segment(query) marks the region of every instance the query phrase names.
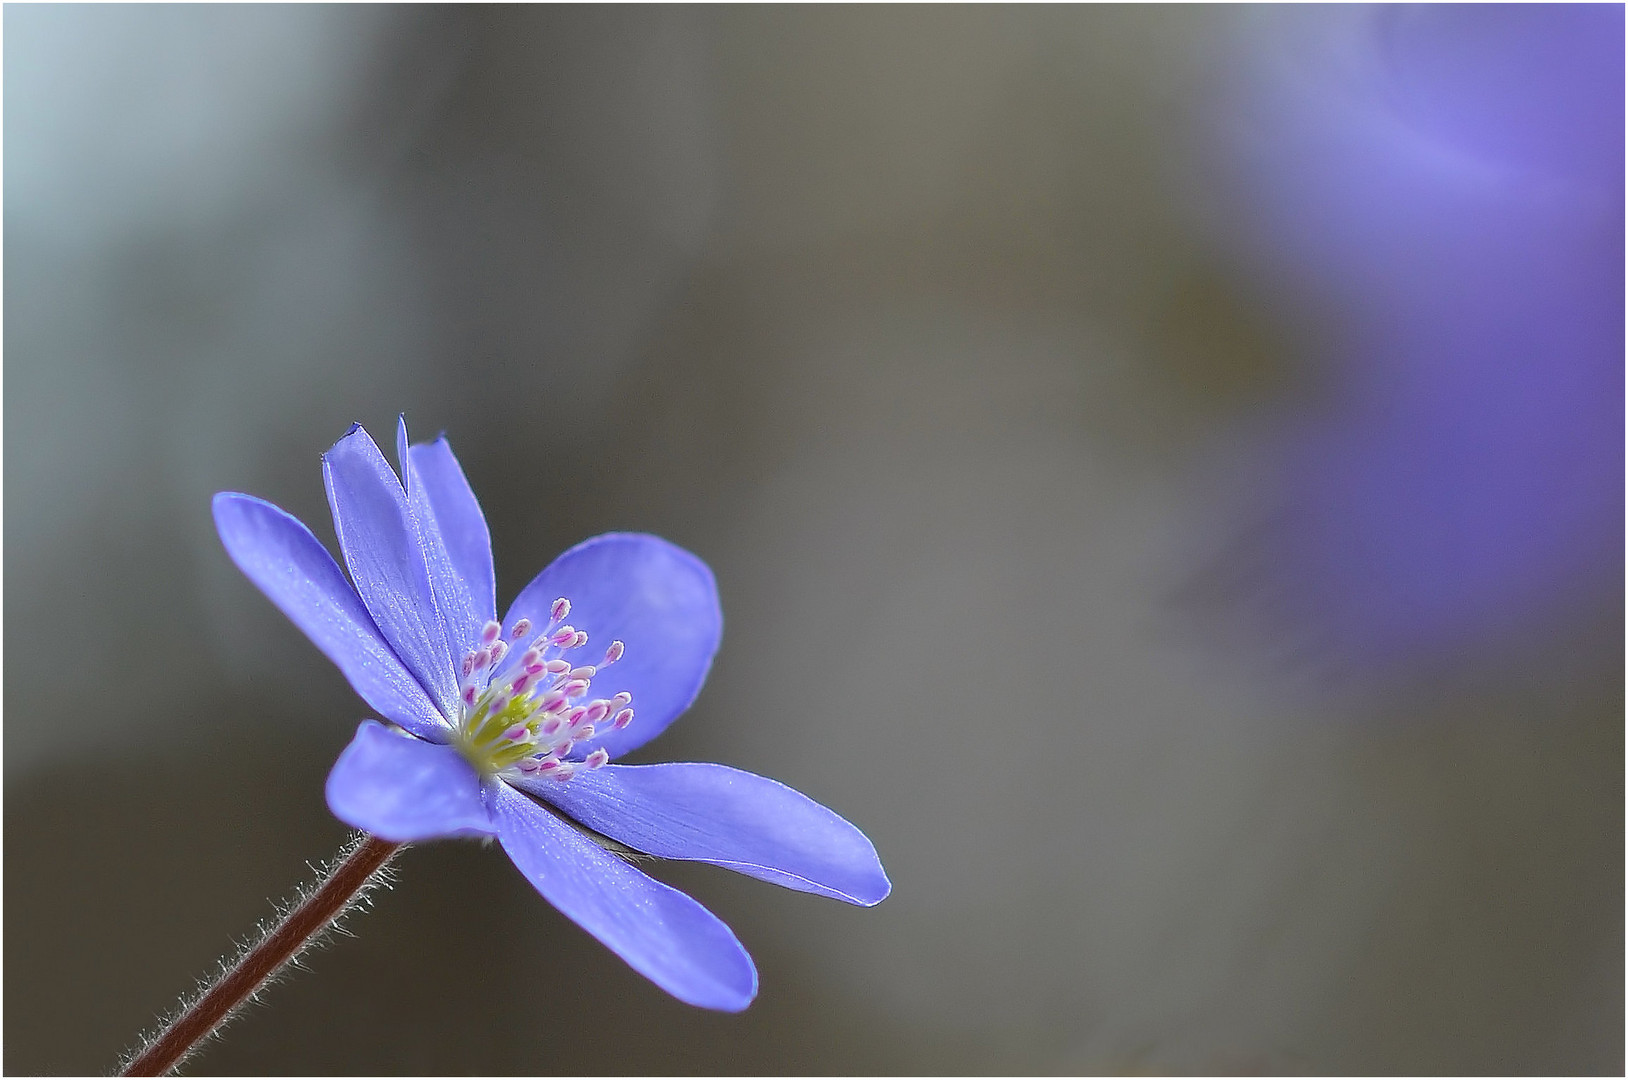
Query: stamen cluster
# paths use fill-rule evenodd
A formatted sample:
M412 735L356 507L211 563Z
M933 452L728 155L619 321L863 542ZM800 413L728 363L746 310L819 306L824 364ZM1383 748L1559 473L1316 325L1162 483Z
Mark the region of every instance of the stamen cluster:
M609 698L587 699L593 677L622 657L625 647L620 640L612 642L599 665L578 665L564 655L587 646L588 634L564 623L572 605L563 597L552 604L549 624L534 634L530 619L518 619L506 632L497 621L488 621L473 648L462 658L460 686L461 714L454 740L461 753L484 775L505 774L567 781L579 770L603 767L610 755L600 747L578 762L569 759L573 746L593 738L597 730L625 728L632 720L631 695L624 692Z

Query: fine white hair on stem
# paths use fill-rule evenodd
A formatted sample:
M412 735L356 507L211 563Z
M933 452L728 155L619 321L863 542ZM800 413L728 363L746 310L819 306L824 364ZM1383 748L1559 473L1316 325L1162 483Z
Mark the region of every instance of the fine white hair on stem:
M163 1053L160 1072L172 1071L186 1061L205 1041L218 1035L249 1003L259 1002L262 993L290 969L303 967L299 959L308 949L325 944L332 933L349 934L342 921L355 910L371 908L375 889L392 886L394 875L390 862L401 846L385 844L361 832L354 834L334 857L319 867L310 865L315 877L281 902L274 903L274 915L257 923L254 933L238 944L234 952L216 962L218 971L201 979L194 991L181 999L120 1061L119 1073L126 1074L143 1063L165 1037L253 958L297 916L316 920L310 931L269 957L259 958L269 969L197 1036L191 1037L177 1053ZM382 860L357 881L329 912L315 916L306 910L312 901L346 871L357 875L358 871L350 865L369 844L382 853Z

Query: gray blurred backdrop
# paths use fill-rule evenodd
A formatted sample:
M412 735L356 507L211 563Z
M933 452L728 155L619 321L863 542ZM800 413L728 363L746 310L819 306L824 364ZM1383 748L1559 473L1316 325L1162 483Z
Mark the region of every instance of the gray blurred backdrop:
M885 904L862 911L699 866L655 868L729 921L761 966L762 996L743 1016L708 1015L671 1001L549 908L494 849L449 842L406 851L396 888L195 1062L200 1072L1620 1072L1623 1066L1622 630L1620 589L1516 659L1375 690L1332 687L1209 612L1225 462L1252 410L1293 404L1302 366L1286 326L1232 272L1190 205L1202 178L1189 131L1234 14L1210 9L10 7L5 26L5 1071L97 1072L346 835L323 805L322 781L365 710L340 677L228 563L210 525L209 495L230 488L272 498L331 540L317 457L355 419L384 439L400 411L420 438L445 428L487 510L503 601L563 547L610 528L656 531L698 552L717 571L728 627L709 685L687 717L637 759L717 760L792 783L866 829L896 885Z

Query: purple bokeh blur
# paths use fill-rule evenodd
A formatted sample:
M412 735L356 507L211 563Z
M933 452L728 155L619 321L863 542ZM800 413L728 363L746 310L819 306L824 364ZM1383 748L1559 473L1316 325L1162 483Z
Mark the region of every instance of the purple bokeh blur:
M1233 237L1269 290L1320 325L1319 405L1286 422L1271 441L1273 522L1258 553L1272 571L1271 604L1344 661L1384 671L1481 655L1599 596L1619 592L1623 526L1623 9L1619 6L1473 6L1319 9L1272 15L1222 126L1222 156L1243 221Z

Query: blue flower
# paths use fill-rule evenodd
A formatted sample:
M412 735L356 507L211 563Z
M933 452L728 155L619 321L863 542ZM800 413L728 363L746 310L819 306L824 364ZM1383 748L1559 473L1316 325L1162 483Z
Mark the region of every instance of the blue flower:
M356 425L323 457L325 484L350 581L303 523L266 501L230 491L214 497L214 516L223 544L240 569L337 665L364 700L394 727L364 720L328 778L327 802L341 821L388 840L406 842L445 837L494 837L542 897L667 992L692 1005L738 1012L756 996L754 963L727 926L688 896L649 877L607 847L602 838L655 857L713 863L780 885L869 907L883 900L891 886L867 837L837 814L775 781L717 764L608 765L653 738L682 713L700 691L721 637L722 617L712 573L697 557L653 535L607 533L563 553L522 590L500 622L496 617L493 559L484 515L445 438L408 447L404 421L398 428L399 479L366 431Z

